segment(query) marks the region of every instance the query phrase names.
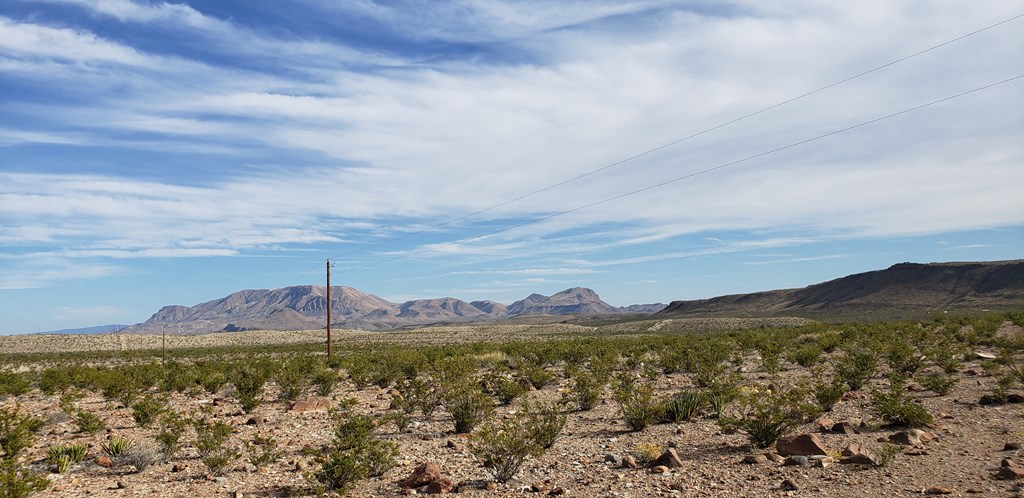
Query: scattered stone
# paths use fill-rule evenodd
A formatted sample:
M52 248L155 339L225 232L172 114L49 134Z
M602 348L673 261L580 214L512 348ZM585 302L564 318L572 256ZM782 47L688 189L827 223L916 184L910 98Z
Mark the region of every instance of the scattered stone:
M620 456L616 454L606 454L604 457L604 462L608 463L612 463L614 465L621 468L624 464L624 459Z
M233 498L244 498L244 493L241 491L236 490L233 494Z
M172 465L171 472L175 472L175 473L184 471L187 469L187 465L182 463L176 463Z
M742 462L746 464L764 464L768 463L768 457L763 454L751 454L745 456Z
M450 449L457 450L459 449L459 445L453 440L447 440L446 443L446 447Z
M292 412L304 412L326 410L330 408L332 403L330 399L322 397L311 397L306 399L296 401L291 405L290 410Z
M905 446L917 446L928 442L934 439L934 435L919 429L911 429L906 431L901 431L891 435L887 439L888 442Z
M258 416L254 416L247 419L244 425L251 426L259 426L264 425L265 421L266 421L264 417Z
M834 424L830 429L831 433L842 434L858 434L859 432L858 427L848 421L840 422Z
M806 466L808 463L808 457L801 455L791 455L786 458L783 465L788 466Z
M217 476L213 478L213 481L222 484L227 482L228 478L225 476Z
M929 495L944 495L953 494L954 491L952 489L943 487L928 487L924 492L924 494Z
M1003 451L1017 451L1022 449L1022 445L1020 443L1012 442L1007 442L1004 446Z
M560 496L565 494L565 490L561 487L557 486L553 488L548 492L549 497L550 496Z
M95 459L95 463L99 466L109 468L113 466L113 462L109 457L105 456L99 456Z
M921 448L910 448L902 452L904 455L913 456L922 456L930 454L927 450Z
M639 466L635 458L632 455L628 455L624 457L623 456L621 466L624 468L637 469Z
M827 433L831 431L833 426L835 425L835 421L830 418L823 418L816 421L820 432Z
M988 360L993 360L997 358L997 354L993 353L978 351L977 350L976 355L977 359Z
M979 400L979 405L994 405L999 404L999 400L994 396L990 394L983 394Z
M1024 468L1018 466L1012 462L1004 460L1002 465L995 475L996 479L1013 480L1024 479Z
M667 448L651 465L652 467L663 466L670 468L679 468L683 466L683 462L674 448Z
M128 484L121 480L117 480L115 484L116 489L128 489Z
M496 490L497 488L497 483L493 482L487 482L485 486L485 489L490 490Z
M425 490L427 494L446 494L452 491L456 484L450 479L444 476L441 476L436 480L428 484Z
M843 449L839 461L840 464L851 464L872 465L876 465L877 461L873 455L860 447L859 445L851 444Z
M1013 404L1017 404L1024 403L1024 395L1018 394L1019 393L1015 393L1007 395L1007 402Z
M834 458L828 456L822 457L815 456L815 457L808 458L812 466L822 468L827 468L831 466L837 462Z
M827 453L821 441L816 435L807 433L794 436L786 436L779 439L776 444L776 449L780 455L784 456L799 455L803 456L818 455L826 455Z
M542 493L548 490L548 486L543 483L535 483L530 486L530 491L536 493Z
M795 491L799 489L795 482L791 479L784 479L780 485L780 489L784 491Z
M651 473L658 474L662 474L668 472L669 468L666 466L662 465L658 465L651 468Z
M765 455L768 460L774 463L780 463L784 462L785 459L780 455L776 453L767 453Z
M401 488L416 488L427 485L441 478L440 468L434 462L425 462L416 467L410 475L400 482Z

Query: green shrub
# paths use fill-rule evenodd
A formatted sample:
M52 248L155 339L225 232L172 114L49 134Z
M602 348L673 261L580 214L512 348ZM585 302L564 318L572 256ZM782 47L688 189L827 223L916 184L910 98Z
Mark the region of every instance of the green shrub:
M106 424L99 416L94 413L83 410L78 410L75 415L75 418L79 433L94 434L103 430L106 428Z
M454 420L454 429L456 433L468 433L492 414L494 410L494 401L484 393L477 386L466 385L455 388L446 395L444 403L445 407L451 414Z
M686 390L663 401L662 406L660 410L662 418L661 420L667 422L679 422L691 420L699 414L705 402L704 397L701 392L694 390Z
M822 346L816 342L808 342L797 347L789 351L787 358L790 361L805 368L811 368L818 362L823 352Z
M502 376L495 376L489 381L491 393L499 402L502 406L511 404L514 400L523 395L526 391L520 383Z
M201 460L211 473L216 476L224 475L234 460L240 456L239 452L225 446L228 438L234 430L230 425L221 421L209 422L197 420L193 422L196 432L196 438L195 445Z
M813 394L818 405L823 411L827 412L832 410L836 403L842 399L843 395L847 392L848 386L843 380L837 377L827 381L819 376L813 386Z
M366 416L357 416L334 412L334 438L326 453L321 469L307 476L318 492L322 493L330 491L343 495L358 481L366 478L379 476L396 465L397 447L394 443L380 440L374 436L374 431L379 425L374 418Z
M534 388L539 390L553 382L556 378L555 375L540 367L527 367L521 373L524 380Z
M923 427L932 422L933 418L925 407L915 402L906 392L901 378L892 378L890 382L890 388L888 392L876 391L872 393L872 407L874 414L891 425L905 427Z
M889 443L882 443L874 452L878 466L883 467L889 467L901 452L902 449L900 445Z
M262 403L262 395L264 386L269 377L268 369L260 365L241 364L237 367L231 381L235 388L237 397L242 408L245 413L250 413Z
M188 426L188 421L177 414L173 412L168 412L162 418L161 428L156 437L160 450L167 459L174 459L180 448L180 441L184 433Z
M574 406L577 411L588 411L594 408L599 401L604 388L604 383L597 380L594 374L582 369L569 369L568 373L570 381L570 385L568 391L563 394L563 401Z
M847 351L840 357L836 360L835 369L835 376L846 383L850 389L854 391L858 390L866 384L874 375L877 369L878 361L877 357L874 352L864 349L859 350Z
M917 352L914 347L909 344L906 341L898 340L890 344L888 349L887 358L890 369L894 372L905 375L913 375L924 366L924 361L922 355Z
M486 424L470 437L470 451L487 469L498 482L507 482L516 474L527 458L541 456L544 451L552 446L566 422L566 416L560 412L555 404L532 406L528 402L522 411L501 421Z
M22 451L30 446L34 440L36 434L42 427L44 422L40 418L29 415L21 415L19 407L10 408L4 407L0 409L0 460L15 460Z
M301 355L290 358L282 363L281 368L277 369L275 376L275 380L280 388L280 395L281 399L290 400L295 400L302 396L311 386L314 362L311 358Z
M44 393L48 395L53 395L68 390L73 384L73 380L67 368L59 367L44 369L39 376L38 385L39 389Z
M421 410L424 416L430 416L441 402L441 398L439 392L433 387L432 383L420 377L413 377L415 378L405 379L396 385L401 400L396 408L411 414L418 408Z
M31 384L28 373L17 373L0 371L0 396L10 395L15 396L25 395L31 388Z
M133 418L140 427L148 427L163 413L168 410L166 398L157 398L151 395L147 395L141 400L132 405L132 410Z
M43 491L49 487L50 481L46 478L33 473L30 469L21 465L15 459L4 459L0 461L0 496L7 498L25 498L36 492Z
M944 373L936 373L938 372L917 377L922 386L940 396L944 396L950 393L957 383L958 379L955 375L951 375Z
M312 378L312 382L315 388L316 392L319 396L331 396L339 381L339 377L337 371L327 367L321 366L313 370Z
M553 446L557 438L567 423L567 416L561 411L556 403L541 403L537 404L525 403L521 414L524 421L525 431L542 449L548 449Z
M659 405L653 397L653 385L648 383L639 383L635 378L625 373L618 376L613 398L619 408L620 412L628 427L633 431L641 431L659 418Z
M777 439L804 422L818 412L815 407L805 402L806 392L799 387L781 390L762 388L750 390L741 395L734 415L719 417L719 425L725 430L744 429L752 445L759 448L766 448L775 443Z
M260 467L277 461L285 452L278 449L278 440L272 436L255 435L252 440L247 442L246 447L249 457L249 462L255 466Z
M198 385L199 375L197 367L189 365L183 365L173 360L169 360L163 364L163 376L160 382L160 386L161 390L167 392L172 391L182 393L187 391Z

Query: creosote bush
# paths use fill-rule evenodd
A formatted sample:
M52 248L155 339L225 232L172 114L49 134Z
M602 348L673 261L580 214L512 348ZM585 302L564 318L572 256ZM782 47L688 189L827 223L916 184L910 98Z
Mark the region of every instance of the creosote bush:
M183 435L189 424L189 421L174 412L166 412L161 420L161 427L155 439L160 446L160 450L167 459L172 459L176 457L180 447L180 442Z
M759 448L766 448L777 442L775 441L819 412L816 407L806 402L807 392L800 387L778 390L762 387L746 390L737 401L734 411L727 416L723 415L718 421L723 430L743 429L746 433L752 445Z
M474 428L489 417L494 412L494 403L491 397L482 392L478 386L466 384L455 388L446 394L444 405L454 419L454 431L459 434L471 432Z
M105 429L106 425L102 418L94 413L80 409L75 415L75 419L79 432L90 434L94 434Z
M551 446L566 423L566 416L559 412L555 404L532 406L526 403L522 411L500 421L495 421L484 425L470 437L469 447L472 454L479 460L498 482L506 482L514 476L528 458L541 456Z
M278 449L278 443L277 439L269 435L266 436L257 434L245 444L249 457L249 462L255 466L260 467L277 461L284 453L283 451Z
M894 375L890 380L890 387L888 391L876 391L872 393L872 408L876 416L882 419L890 425L904 427L923 427L932 422L933 417L924 406L914 401L907 393L903 384L904 378Z
M581 368L567 368L567 374L570 380L570 385L568 391L563 394L563 402L574 407L578 411L588 411L594 408L600 400L604 389L604 382L598 380L595 374Z
M240 456L239 452L225 445L233 430L230 425L222 421L208 422L201 420L192 421L196 431L195 446L203 463L213 475L220 476L227 472L230 465Z
M305 476L319 494L331 491L344 495L354 484L360 480L381 475L395 466L398 453L397 446L391 442L381 440L374 435L380 424L377 419L367 416L353 415L342 412L333 412L332 417L335 425L332 444L325 450L325 457L321 469Z
M166 398L158 398L151 395L146 395L143 399L133 404L132 409L133 418L140 427L149 427L163 413L167 411L167 402Z
M653 394L653 385L649 383L641 383L633 376L627 372L623 372L616 379L617 384L614 391L613 398L618 406L621 414L627 425L633 431L639 431L658 420L660 415L659 411L660 406Z

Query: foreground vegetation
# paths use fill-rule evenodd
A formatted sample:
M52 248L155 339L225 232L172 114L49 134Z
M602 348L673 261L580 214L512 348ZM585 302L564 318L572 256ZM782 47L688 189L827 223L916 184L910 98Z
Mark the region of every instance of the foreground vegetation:
M961 365L981 348L998 352L983 368L997 380L989 395L993 403L1006 403L1024 381L1024 336L997 333L1006 322L1024 327L1023 314L993 314L917 322L873 324L807 324L799 327L746 329L699 333L662 326L659 333L627 334L628 325L620 325L617 334L422 345L337 345L338 356L325 358L314 344L292 344L282 347L174 351L166 360L156 351L129 354L93 353L6 356L0 376L0 496L23 497L48 487L47 473L73 472L86 450L72 444L35 449L46 458L26 458L40 430L54 421L28 415L18 407L18 398L34 391L57 399L65 420L73 420L82 435L103 431L110 423L78 402L86 395L100 395L153 435L139 440L110 439L101 448L116 467L142 473L154 462L175 461L187 447L213 477L229 474L244 460L259 468L282 457L277 439L264 433L242 441L232 426L201 411L181 411L171 397L226 398L250 414L266 404L291 402L314 394L338 398L330 417L333 439L308 451L319 456L317 468L304 469L307 485L293 493L345 493L361 480L385 475L401 456L395 443L379 436L385 426L401 433L412 423L446 413L452 434L468 434L469 450L495 482L513 480L524 464L551 449L570 417L589 411L604 397L614 403L626 429L641 432L653 425L713 418L724 433L744 433L751 447L766 448L801 425L829 412L847 392L866 391L876 423L896 427L925 427L935 417L907 391L911 383L943 397L954 387ZM342 385L357 391L382 387L390 392L388 410L372 414L340 394ZM659 394L654 385L666 375L686 376L686 388ZM524 393L562 386L556 403L530 403ZM656 452L638 448L635 455L642 461L654 460ZM514 407L505 418L494 417L498 406ZM741 375L751 364L760 373L757 378Z

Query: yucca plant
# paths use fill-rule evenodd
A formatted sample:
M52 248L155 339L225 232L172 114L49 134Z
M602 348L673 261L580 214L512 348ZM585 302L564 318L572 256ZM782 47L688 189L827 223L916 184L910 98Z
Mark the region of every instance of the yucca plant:
M101 450L106 454L112 457L118 456L124 453L134 445L134 441L130 439L117 436L105 442L101 443Z

